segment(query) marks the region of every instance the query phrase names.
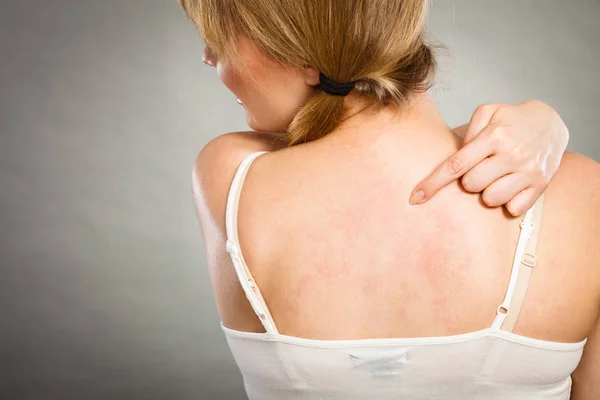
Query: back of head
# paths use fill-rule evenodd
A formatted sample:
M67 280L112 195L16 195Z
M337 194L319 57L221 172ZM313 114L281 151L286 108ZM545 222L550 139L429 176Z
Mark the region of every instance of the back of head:
M298 68L313 67L335 82L356 82L354 92L381 105L405 105L412 93L428 90L435 63L431 48L425 43L424 30L428 0L422 0L251 0L179 0L188 15L197 25L203 38L221 58L236 62L236 43L239 38L247 39L266 55L280 63ZM343 97L330 95L316 90L314 95L296 114L286 131L289 145L293 145L321 138L335 129L340 122L343 109Z

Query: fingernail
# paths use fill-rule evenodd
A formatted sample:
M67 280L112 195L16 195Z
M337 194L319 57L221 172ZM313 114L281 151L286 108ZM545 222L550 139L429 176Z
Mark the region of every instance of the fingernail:
M410 204L414 205L421 204L425 199L425 195L424 191L420 189L415 192L412 195L410 199Z

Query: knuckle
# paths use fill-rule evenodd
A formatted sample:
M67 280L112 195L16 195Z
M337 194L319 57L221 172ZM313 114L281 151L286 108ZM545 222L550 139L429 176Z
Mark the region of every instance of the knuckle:
M536 176L539 176L539 171L540 171L537 164L533 160L529 159L523 162L523 167L522 165L523 170Z
M505 127L501 126L497 126L491 131L490 135L490 139L491 139L493 144L498 147L506 144L506 140L508 135L508 129Z
M495 127L494 127L491 133L493 137L502 138L503 138L506 136L507 128L504 126L497 126Z
M486 114L491 112L494 106L492 105L494 104L482 104L477 107L475 111L475 114L479 114L481 113Z
M530 158L529 154L528 154L523 146L517 146L511 153L511 158L516 161L520 163L524 163L528 161Z
M506 172L507 171L512 170L515 162L519 162L518 158L514 158L516 157L514 156L510 157L506 157L502 159L502 166Z
M462 170L462 162L459 158L454 156L449 159L446 163L445 167L447 172L453 175L459 174Z

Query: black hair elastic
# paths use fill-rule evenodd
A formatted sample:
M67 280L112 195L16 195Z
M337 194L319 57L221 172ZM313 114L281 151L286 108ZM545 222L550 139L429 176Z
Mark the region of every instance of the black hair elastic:
M326 76L321 72L319 76L320 80L319 88L328 94L336 96L347 96L354 88L356 81L348 83L341 84L336 82L332 80Z

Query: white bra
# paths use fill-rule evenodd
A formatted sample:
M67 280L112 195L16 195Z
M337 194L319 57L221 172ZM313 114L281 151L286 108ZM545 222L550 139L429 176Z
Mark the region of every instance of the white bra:
M491 327L475 332L453 336L399 339L335 340L330 341L304 339L281 335L255 281L244 260L240 247L237 228L238 205L244 180L253 161L266 152L257 152L246 157L241 164L231 185L226 212L227 249L243 289L253 309L265 328L266 333L254 333L235 331L223 326L230 347L244 378L246 390L250 399L378 399L505 399L568 399L571 385L570 375L579 363L586 341L575 343L559 343L530 338L512 333L526 294L532 272L537 264L536 251L543 207L543 195L527 213L521 224L521 231L505 299L499 306Z

